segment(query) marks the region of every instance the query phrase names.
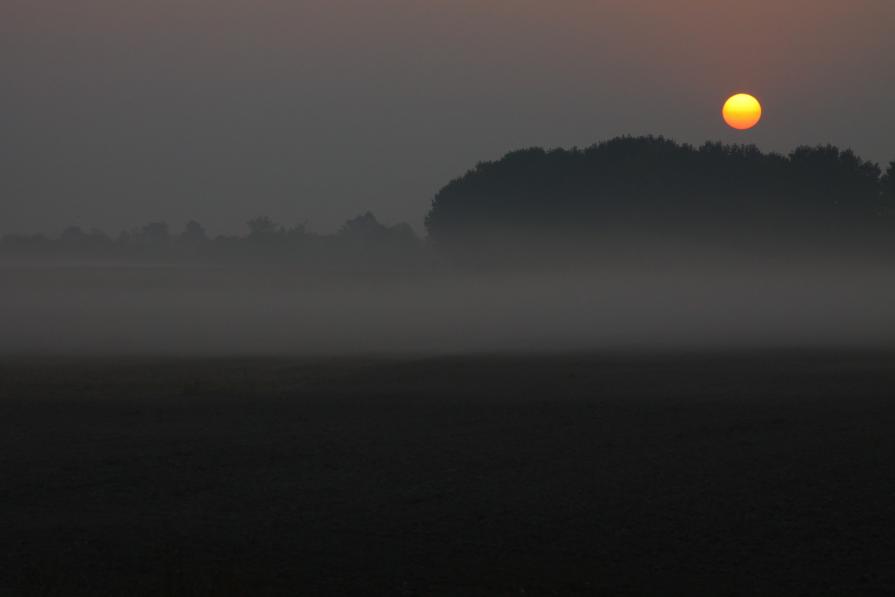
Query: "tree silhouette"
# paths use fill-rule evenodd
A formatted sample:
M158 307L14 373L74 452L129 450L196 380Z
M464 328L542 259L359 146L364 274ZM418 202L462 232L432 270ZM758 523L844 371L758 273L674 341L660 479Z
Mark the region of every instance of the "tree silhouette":
M206 242L208 238L206 229L198 222L194 220L191 220L186 223L184 230L180 236L180 241L190 244L200 244Z
M774 250L785 245L837 250L848 245L892 253L895 237L895 161L885 171L848 150L832 146L798 147L788 154L765 153L753 145L728 145L710 141L698 147L659 137L617 137L583 149L526 149L510 152L500 160L481 163L437 192L425 221L429 242L422 243L408 224L384 225L369 211L349 219L333 234L312 234L304 222L288 228L263 215L247 221L247 235L210 237L201 223L191 219L178 234L172 234L166 222L156 221L122 232L114 241L101 231L70 227L54 238L37 235L6 235L0 239L0 257L126 259L159 262L200 260L218 263L277 263L317 269L334 268L342 270L387 269L430 264L428 246L447 250L430 255L438 259L447 253L479 260L583 254L613 255L653 247L661 250L694 242L705 252L727 249Z
M263 216L259 216L248 221L247 224L249 231L248 239L253 242L264 243L270 242L279 234L280 230L278 226L269 217Z
M754 146L707 143L697 148L660 137L619 137L582 150L546 150L536 148L512 152L497 162L483 162L439 191L424 222L433 242L454 251L478 247L538 247L545 244L622 237L635 242L662 237L703 238L724 244L738 239L782 239L793 242L816 235L833 235L838 223L849 223L845 228L854 229L857 222L880 223L880 168L849 151L830 146L797 148L787 156L763 152Z
M159 248L166 247L170 243L171 237L167 222L152 222L144 225L134 232L133 239L137 245L148 248Z

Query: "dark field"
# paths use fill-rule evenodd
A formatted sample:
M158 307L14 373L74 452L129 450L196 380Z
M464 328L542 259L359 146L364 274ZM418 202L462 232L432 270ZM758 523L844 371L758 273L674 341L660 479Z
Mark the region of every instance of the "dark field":
M0 361L0 525L2 532L0 594L48 595L479 594L893 594L895 590L895 355L879 353L843 354L788 352L712 356L578 355L312 359L305 358L201 359L3 357Z

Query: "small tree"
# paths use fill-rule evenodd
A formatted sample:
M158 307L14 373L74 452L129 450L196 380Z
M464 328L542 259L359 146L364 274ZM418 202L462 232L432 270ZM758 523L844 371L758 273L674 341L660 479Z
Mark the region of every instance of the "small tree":
M137 241L144 246L160 247L168 245L170 240L170 234L167 222L151 222L141 227L137 233Z
M198 222L194 220L191 220L185 224L185 228L181 236L182 241L193 244L198 244L208 240L206 229Z
M279 229L277 225L268 216L259 216L248 221L247 225L249 229L248 239L254 242L266 242L271 240L277 236Z

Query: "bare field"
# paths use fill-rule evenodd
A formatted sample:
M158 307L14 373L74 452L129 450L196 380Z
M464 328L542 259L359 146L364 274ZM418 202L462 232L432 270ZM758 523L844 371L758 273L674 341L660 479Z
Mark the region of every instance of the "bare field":
M455 594L891 594L895 589L895 464L895 356L889 353L778 352L701 355L574 354L408 358L196 358L4 357L0 360L0 520L4 546L0 561L0 594L76 595Z

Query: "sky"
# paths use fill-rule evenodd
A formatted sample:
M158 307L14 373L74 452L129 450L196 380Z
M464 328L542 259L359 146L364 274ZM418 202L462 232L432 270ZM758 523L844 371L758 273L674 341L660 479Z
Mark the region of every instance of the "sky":
M375 0L0 0L0 233L56 232L71 224L114 231L162 219L178 230L187 219L198 219L213 233L242 232L246 219L265 214L284 224L307 223L311 231L330 232L347 218L370 209L385 223L408 221L419 232L435 192L476 164L522 147L581 147L621 134L660 134L695 144L708 140L754 143L763 149L785 152L800 144L835 143L883 165L895 159L895 3L890 0ZM726 129L719 112L725 98L740 90L755 94L765 107L762 123L748 133Z

